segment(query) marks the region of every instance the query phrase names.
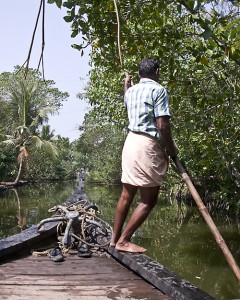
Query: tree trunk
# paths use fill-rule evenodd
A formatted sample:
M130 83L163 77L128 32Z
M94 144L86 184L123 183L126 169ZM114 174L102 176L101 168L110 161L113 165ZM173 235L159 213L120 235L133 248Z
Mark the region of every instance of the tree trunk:
M23 159L21 159L19 165L18 173L16 178L14 182L0 182L0 185L7 186L14 186L18 185L22 171L23 161Z
M20 177L22 172L23 160L24 159L21 159L19 165L18 173L16 178L13 184L16 185L19 183Z

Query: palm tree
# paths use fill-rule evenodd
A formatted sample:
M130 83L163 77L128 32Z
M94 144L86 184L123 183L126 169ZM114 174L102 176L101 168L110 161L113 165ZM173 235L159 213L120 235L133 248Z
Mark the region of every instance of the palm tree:
M11 87L10 91L5 96L5 100L7 101L9 109L9 115L12 121L10 127L11 135L6 135L7 139L2 142L5 144L13 146L19 150L17 160L19 165L17 177L14 182L0 183L7 185L15 185L19 183L24 160L30 156L29 148L33 147L44 148L56 157L57 153L57 148L49 141L41 139L38 135L37 132L38 127L47 121L47 117L49 113L53 112L54 107L48 106L42 108L37 102L38 85L36 82L32 83L28 83L27 81L18 81L14 87Z
M55 130L51 130L49 125L43 125L42 127L41 134L41 138L46 141L51 141L55 136Z

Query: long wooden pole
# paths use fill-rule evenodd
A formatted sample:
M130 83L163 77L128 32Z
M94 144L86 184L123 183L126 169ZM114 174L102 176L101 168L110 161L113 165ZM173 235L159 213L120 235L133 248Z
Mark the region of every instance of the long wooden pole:
M211 217L209 213L200 196L194 186L191 180L178 158L174 158L173 160L184 181L186 184L196 203L201 213L209 227L214 236L217 243L221 249L229 265L233 271L238 281L239 284L240 282L240 270L233 256L225 242L216 226Z

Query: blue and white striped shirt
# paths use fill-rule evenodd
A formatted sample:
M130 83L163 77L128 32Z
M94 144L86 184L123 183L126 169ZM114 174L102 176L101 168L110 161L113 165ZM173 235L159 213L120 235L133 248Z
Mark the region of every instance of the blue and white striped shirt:
M153 137L159 139L159 134L156 122L156 118L162 116L170 116L169 99L166 89L161 85L155 81L147 78L142 78L138 84L134 85L127 90L125 94L124 101L128 113L129 125L128 127L131 131L144 133L148 134Z

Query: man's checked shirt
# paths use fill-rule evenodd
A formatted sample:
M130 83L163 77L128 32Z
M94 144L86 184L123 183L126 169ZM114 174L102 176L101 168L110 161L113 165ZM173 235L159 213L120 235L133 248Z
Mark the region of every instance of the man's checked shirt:
M128 113L129 125L128 127L130 131L148 134L153 137L159 139L159 134L156 122L156 118L162 116L170 116L169 99L166 89L161 85L155 81L147 78L142 78L138 84L134 85L127 90L125 94L124 101Z

